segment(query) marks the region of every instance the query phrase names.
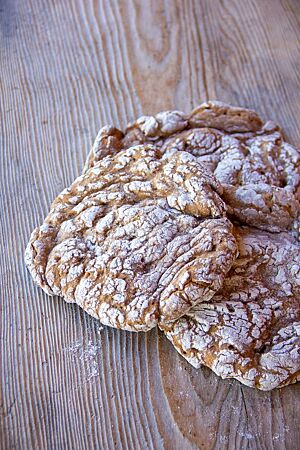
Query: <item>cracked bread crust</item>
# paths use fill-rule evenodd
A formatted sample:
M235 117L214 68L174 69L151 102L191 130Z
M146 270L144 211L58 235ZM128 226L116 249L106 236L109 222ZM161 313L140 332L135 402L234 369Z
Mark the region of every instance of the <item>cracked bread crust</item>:
M287 233L273 234L245 227L234 230L239 250L239 256L234 263L218 293L211 299L210 303L203 303L194 307L183 317L171 324L161 327L178 352L194 366L199 367L203 364L212 369L215 373L223 378L235 378L245 385L263 390L269 390L287 385L300 379L300 247Z
M264 123L256 113L246 109L234 107L218 102L208 102L198 107L189 116L176 110L159 113L155 116L143 116L127 127L124 133L113 127L105 127L101 129L86 162L85 171L108 154L114 154L124 148L128 148L132 145L153 142L166 156L178 150L191 153L203 164L212 171L223 187L222 197L227 204L229 214L242 223L273 232L284 231L299 227L300 173L300 152L284 141L280 128L270 121Z
M163 159L155 147L147 145L133 147L101 160L58 196L43 224L34 230L26 250L26 263L36 283L51 295L60 295L67 301L76 303L104 324L131 331L147 331L159 323L166 323L179 317L200 301L208 301L220 287L237 254L231 223L225 218L226 212L225 204L218 195L222 193L222 188L212 175L208 174L192 155L182 151Z

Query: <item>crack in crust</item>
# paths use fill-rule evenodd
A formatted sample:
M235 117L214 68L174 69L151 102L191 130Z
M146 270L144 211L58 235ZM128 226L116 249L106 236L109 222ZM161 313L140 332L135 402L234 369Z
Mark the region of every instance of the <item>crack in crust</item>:
M163 159L160 152L151 145L133 147L102 159L58 196L43 224L33 231L25 255L26 263L36 283L51 295L60 295L67 301L76 303L104 324L132 331L147 331L159 323L166 323L183 315L194 305L200 301L208 301L220 287L237 254L235 239L232 233L232 226L226 218L225 204L218 195L223 192L220 183L189 153L179 152Z
M172 323L161 327L178 352L194 366L199 367L203 364L212 369L215 373L223 378L235 378L246 385L263 390L269 390L295 382L300 379L300 247L287 233L273 234L245 227L234 230L239 250L239 255L228 274L222 287L209 303L202 303L194 307L183 317Z
M218 102L208 102L197 107L191 114L187 115L179 111L166 111L153 116L142 116L127 127L124 133L113 127L104 127L100 131L85 164L85 171L104 157L136 144L153 143L166 155L179 150L191 153L203 164L212 171L223 187L222 197L228 206L229 214L242 223L273 232L283 231L295 228L299 231L300 169L300 152L285 142L280 128L270 121L264 123L255 112L245 109L231 106Z

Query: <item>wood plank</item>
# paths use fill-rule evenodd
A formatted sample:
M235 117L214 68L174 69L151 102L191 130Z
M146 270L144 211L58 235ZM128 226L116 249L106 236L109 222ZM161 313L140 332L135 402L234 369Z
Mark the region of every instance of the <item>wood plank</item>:
M1 0L0 13L1 191L1 331L0 351L1 357L1 426L0 447L4 449L77 449L119 448L130 449L292 449L299 448L300 384L269 393L256 392L233 381L222 381L207 369L196 370L183 360L161 334L154 330L146 334L133 334L105 328L74 306L47 296L34 286L24 267L23 252L31 231L42 220L53 198L80 173L86 154L100 126L109 122L122 126L139 115L175 108L187 111L207 98L216 98L230 103L252 107L265 117L280 122L290 142L299 145L300 90L299 67L300 3L296 0L187 0L183 1L139 0L55 0Z

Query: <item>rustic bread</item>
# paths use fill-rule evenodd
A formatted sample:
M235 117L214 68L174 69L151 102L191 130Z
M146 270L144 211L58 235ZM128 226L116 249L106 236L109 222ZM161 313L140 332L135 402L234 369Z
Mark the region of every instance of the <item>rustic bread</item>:
M213 173L223 186L222 197L228 206L229 215L243 224L246 224L270 231L299 230L300 171L300 152L285 142L280 128L270 121L264 123L256 113L246 109L234 107L218 102L208 102L196 108L191 114L187 115L179 111L166 111L153 116L143 116L128 126L124 132L113 127L105 127L101 129L86 162L85 170L107 155L137 144L153 142L166 155L178 150L191 153Z
M43 224L34 230L26 251L26 263L36 283L49 294L62 296L67 302L76 302L87 312L97 318L104 324L132 331L145 331L160 323L178 318L196 303L209 300L220 287L236 256L236 246L231 224L226 217L226 206L219 196L223 190L213 175L206 172L193 156L185 152L179 152L163 159L155 147L147 145L134 147L101 160L58 196Z
M212 369L215 373L223 378L235 378L244 384L263 390L268 390L295 382L300 378L300 246L287 233L273 234L245 227L241 227L234 230L238 246L239 254L218 293L211 299L210 303L202 303L194 307L183 317L173 323L161 327L178 352L194 366L199 367L203 364Z

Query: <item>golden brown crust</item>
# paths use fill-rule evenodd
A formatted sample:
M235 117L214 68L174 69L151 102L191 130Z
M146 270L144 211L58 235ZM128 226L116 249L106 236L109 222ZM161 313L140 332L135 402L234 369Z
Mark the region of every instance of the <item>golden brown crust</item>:
M217 101L209 101L209 102L202 104L194 109L188 117L190 128L196 128L207 127L214 128L231 133L235 133L256 132L260 131L263 126L263 121L254 111L244 108L231 106Z

